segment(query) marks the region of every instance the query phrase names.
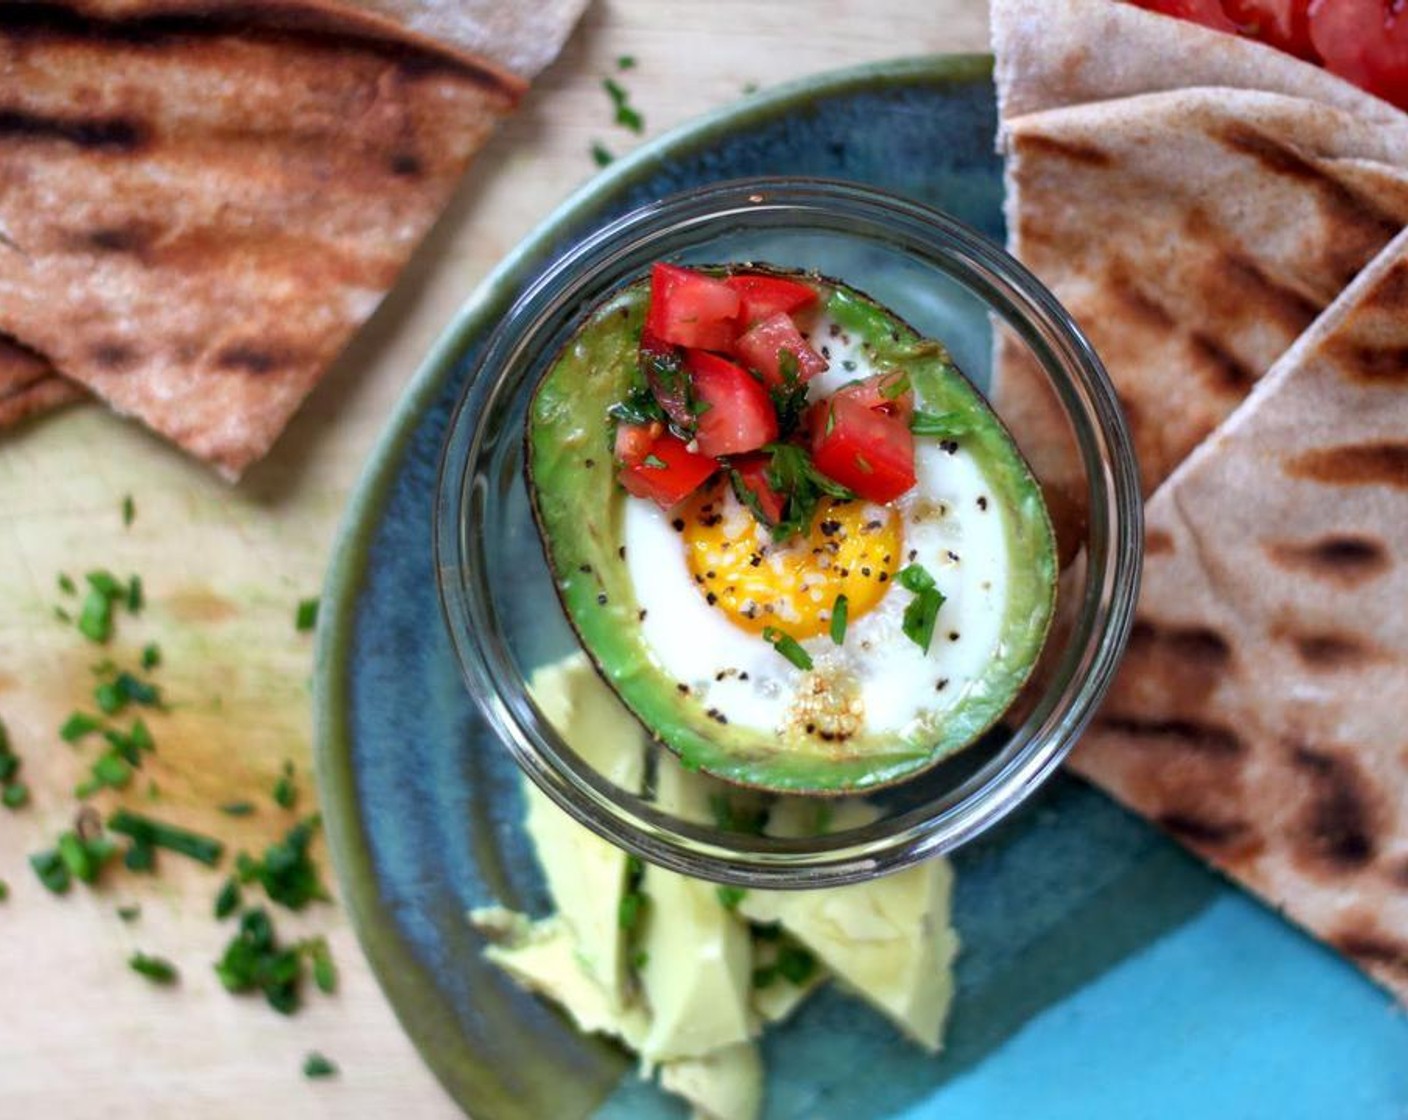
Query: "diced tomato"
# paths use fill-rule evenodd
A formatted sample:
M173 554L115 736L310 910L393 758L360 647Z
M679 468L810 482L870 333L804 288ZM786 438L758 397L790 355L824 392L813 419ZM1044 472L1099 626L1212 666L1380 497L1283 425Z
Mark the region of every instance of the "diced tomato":
M782 520L785 509L785 499L772 488L767 479L767 471L772 458L765 454L751 454L732 461L732 468L737 474L737 481L753 495L768 525L775 525Z
M905 371L895 370L875 375L842 387L833 396L853 399L867 408L897 417L908 423L914 412L914 395Z
M828 362L808 344L788 314L779 312L755 325L739 338L734 346L734 351L753 369L757 370L770 386L782 385L784 381L781 370L781 352L785 350L793 353L801 380L805 381L828 368Z
M1310 38L1308 19L1308 0L1221 0L1227 16L1236 23L1241 34L1265 42L1282 50L1307 60L1316 61L1317 55Z
M1128 0L1139 7L1202 25L1218 30L1233 33L1238 31L1237 25L1225 12L1220 0Z
M658 437L638 464L621 468L617 477L626 490L635 496L648 499L667 509L675 505L697 489L719 468L712 458L690 452L682 440L668 432Z
M634 466L644 460L654 442L663 432L663 425L657 421L647 424L635 424L619 423L616 430L614 456L617 461L628 466Z
M878 503L888 502L907 492L915 483L913 436L906 421L842 395L834 396L819 404L812 413L812 454L815 467L828 477L852 490L861 498Z
M782 277L754 274L737 274L726 278L725 284L737 292L742 300L740 322L744 328L778 313L791 314L815 304L820 296L815 288L803 282Z
M727 359L703 350L685 350L685 366L690 375L696 399L703 408L697 415L696 439L699 453L710 456L731 455L755 450L777 438L779 430L775 409L767 390L744 368Z
M1309 32L1311 41L1328 69L1356 85L1402 108L1408 108L1408 13L1387 0L1314 0L1309 9Z
M717 350L727 350L739 331L737 321L741 305L739 294L724 282L696 271L664 263L657 263L652 267L650 300L645 327L650 334L665 342L683 346Z

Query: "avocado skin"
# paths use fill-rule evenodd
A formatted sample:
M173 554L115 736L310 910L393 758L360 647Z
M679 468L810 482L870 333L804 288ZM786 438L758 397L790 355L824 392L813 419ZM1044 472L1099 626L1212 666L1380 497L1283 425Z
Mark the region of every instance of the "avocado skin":
M703 704L656 664L645 642L622 545L625 493L615 482L612 426L606 410L628 394L649 294L645 279L617 293L595 310L552 363L530 402L525 438L525 468L534 517L564 611L595 667L651 736L675 753L689 770L703 770L735 784L788 793L834 795L881 788L917 774L975 741L1011 706L1037 659L1054 611L1057 565L1052 526L1038 485L1014 443L975 387L957 370L942 347L922 339L910 326L861 293L833 280L807 276L828 291L827 312L845 328L873 342L877 364L892 363L909 371L919 407L932 412L960 412L966 420L964 440L974 448L998 503L1006 510L1012 568L1002 651L977 689L944 716L942 724L912 741L892 735L861 735L841 743L794 741L715 721ZM746 271L798 274L750 264Z

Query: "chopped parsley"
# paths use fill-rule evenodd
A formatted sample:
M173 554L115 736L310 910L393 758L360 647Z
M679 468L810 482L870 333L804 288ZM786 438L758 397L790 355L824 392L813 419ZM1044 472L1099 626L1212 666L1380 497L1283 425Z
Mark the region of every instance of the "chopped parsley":
M135 972L146 977L158 985L168 986L175 984L179 979L179 973L176 967L164 958L147 955L137 950L129 959L129 967Z
M773 539L780 541L809 530L819 501L824 495L844 500L856 498L854 493L819 472L804 449L793 444L773 443L763 448L772 455L764 476L770 488L784 499L784 516L772 530Z
M188 857L208 866L216 866L223 853L223 844L215 839L123 809L119 809L108 819L107 826L110 831L129 837L133 842L132 849L145 849L150 854L154 848L162 848ZM128 867L134 869L130 857ZM148 857L147 868L151 864Z
M611 100L613 106L615 123L638 135L644 132L644 118L629 102L629 94L618 82L611 78L604 78L601 84Z
M839 646L844 643L848 622L848 597L843 593L837 595L832 609L829 627L829 633L833 643Z
M317 596L301 600L297 606L295 617L295 627L298 632L312 632L316 627L319 612L320 600Z
M762 638L773 646L782 656L797 668L806 671L813 669L813 660L804 648L791 636L776 628L768 626L763 629Z
M339 1073L338 1066L316 1050L308 1054L303 1066L304 1076L309 1079L320 1079L335 1076Z
M914 593L914 597L906 607L902 622L902 629L905 635L926 653L931 643L937 616L946 598L936 587L932 575L920 564L912 563L899 572L896 578L900 585Z

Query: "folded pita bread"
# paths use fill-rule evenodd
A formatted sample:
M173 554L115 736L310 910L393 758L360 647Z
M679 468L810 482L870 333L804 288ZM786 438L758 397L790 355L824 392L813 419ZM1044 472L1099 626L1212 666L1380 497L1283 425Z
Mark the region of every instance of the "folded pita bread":
M1288 352L1238 412L1169 478L1147 505L1148 554L1133 643L1107 704L1072 758L1077 769L1353 959L1408 1003L1408 608L1408 276L1408 232L1400 235Z
M1119 0L991 0L991 21L1001 113L1003 119L1047 109L1162 91L1210 87L1280 93L1342 109L1367 121L1395 125L1403 119L1397 109L1320 68L1263 44L1141 9Z
M1408 220L1408 118L1381 125L1314 101L1252 91L1196 89L1143 95L1029 114L1006 122L1009 236L1011 248L1056 294L1093 341L1125 406L1147 494L1244 399L1256 381ZM1000 344L996 395L999 406L1065 518L1064 536L1078 538L1086 483L1060 432L1064 425L1024 347Z
M471 55L427 41L380 17L324 0L255 0L236 4L166 0L73 0L67 5L4 5L0 14L0 297L0 330L109 402L235 478L264 453L358 326L370 315L442 208L470 158L525 88L523 80Z
M58 375L44 359L7 340L0 338L0 429L16 425L32 417L84 398L87 394L76 384Z

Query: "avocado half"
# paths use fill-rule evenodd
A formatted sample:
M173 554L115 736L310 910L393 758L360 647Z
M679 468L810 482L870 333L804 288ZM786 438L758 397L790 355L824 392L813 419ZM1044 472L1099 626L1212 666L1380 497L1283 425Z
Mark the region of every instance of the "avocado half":
M976 388L958 371L942 346L931 343L880 304L847 285L812 274L748 264L731 270L802 277L822 289L826 315L873 345L876 364L901 366L908 371L920 410L961 415L965 444L977 456L993 494L1006 511L1007 544L1012 562L1000 647L977 687L943 715L942 725L919 741L891 734L860 734L840 745L785 741L779 735L715 721L699 698L680 692L677 681L656 662L644 638L623 544L623 515L628 496L615 479L614 430L607 409L627 395L638 363L638 344L649 298L648 279L623 288L597 307L554 360L531 400L526 430L525 472L537 527L564 611L595 667L651 736L675 753L688 769L702 770L736 784L795 794L832 795L884 786L908 778L969 745L986 731L1014 701L1038 658L1053 614L1058 569L1054 535L1041 490L1011 437ZM703 270L725 275L729 268Z

